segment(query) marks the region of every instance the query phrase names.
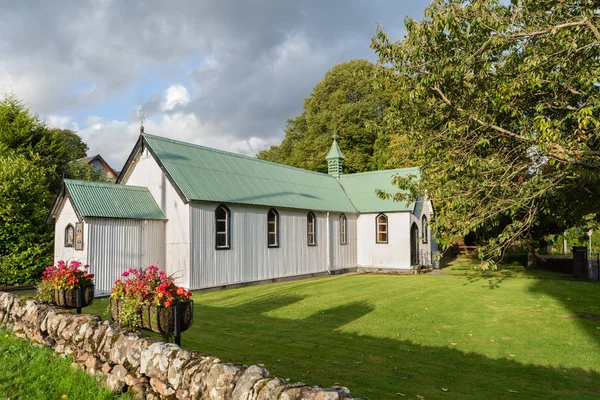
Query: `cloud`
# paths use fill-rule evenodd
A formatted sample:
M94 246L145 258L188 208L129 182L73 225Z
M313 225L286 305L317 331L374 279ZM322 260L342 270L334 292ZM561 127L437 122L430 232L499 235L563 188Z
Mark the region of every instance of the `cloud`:
M192 113L176 113L162 116L159 120L153 119L149 120L144 123L145 132L160 136L170 137L188 142L222 150L253 156L259 151L276 143L276 141L254 136L241 139L231 135L210 124L203 123ZM86 120L87 126L78 132L90 148L90 154L96 154L95 149L103 149L102 155L114 169L121 169L140 133L139 122L129 122L117 120L107 120L93 115Z
M161 104L161 111L172 111L175 107L179 105L183 106L187 105L190 101L190 96L187 89L182 85L171 85L166 91L163 102Z
M43 119L46 124L50 126L62 129L69 129L77 131L79 128L79 124L74 121L74 117L70 116L49 115Z
M220 1L92 0L44 2L0 0L0 87L0 91L11 91L26 102L32 110L46 117L49 124L67 127L78 126L92 153L99 153L118 164L123 163L138 134L137 107L143 106L147 115L146 131L182 140L190 140L217 147L250 154L281 140L286 120L300 114L304 98L310 95L312 87L336 64L355 58L376 59L368 45L378 22L393 39L401 39L404 16L420 18L428 0L410 2L389 0L372 3L359 0L303 1L264 0L257 2L224 0Z

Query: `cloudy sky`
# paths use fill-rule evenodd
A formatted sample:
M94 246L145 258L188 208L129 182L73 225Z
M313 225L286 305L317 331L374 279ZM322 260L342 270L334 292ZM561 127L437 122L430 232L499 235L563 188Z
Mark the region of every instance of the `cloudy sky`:
M281 141L286 119L299 115L304 98L310 95L313 86L336 64L355 58L376 59L368 45L378 22L394 41L404 37L403 21L406 15L420 20L428 0L266 0L158 1L116 0L28 1L0 0L0 94L9 92L16 95L50 125L77 130L90 147L89 155L100 153L117 169L121 168L139 133L138 108L143 107L146 114L146 132L249 155Z

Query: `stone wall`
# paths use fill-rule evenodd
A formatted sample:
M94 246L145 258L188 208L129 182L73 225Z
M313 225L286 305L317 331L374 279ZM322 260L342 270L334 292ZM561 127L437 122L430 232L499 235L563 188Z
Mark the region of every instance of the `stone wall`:
M307 386L301 383L288 384L282 379L273 376L262 366L247 366L230 364L213 357L204 356L182 349L178 346L150 338L139 332L130 332L116 324L106 321L102 322L98 316L73 314L58 307L0 292L0 327L12 330L17 336L31 340L35 344L48 346L61 356L73 358L73 367L81 368L93 375L101 374L106 377L106 384L113 391L128 391L137 399L231 399L264 400L272 399L291 400L309 399L328 400L352 399L350 392L344 387L324 388Z

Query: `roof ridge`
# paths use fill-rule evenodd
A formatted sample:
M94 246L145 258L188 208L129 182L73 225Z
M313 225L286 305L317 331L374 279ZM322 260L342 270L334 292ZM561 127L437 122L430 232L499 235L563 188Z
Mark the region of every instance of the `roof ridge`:
M228 151L222 150L200 145L179 140L145 133L141 136L146 136L148 137L171 142L188 146L191 146L214 152L232 156L250 160L263 163L296 170L308 173L317 174L321 176L329 177L335 179L334 177L326 173L301 168L278 163L266 160L258 159L258 158L245 155Z
M342 174L341 177L348 177L361 175L372 174L387 172L401 171L412 170L419 170L419 167L408 167L404 168L386 169L382 170L368 171L361 172L348 174Z
M206 167L208 168L201 168L201 169L214 172L226 173L230 173L230 172L219 169L211 168ZM244 173L235 173L235 175L250 177L253 177L253 175L249 175ZM279 182L290 183L286 180L276 179L270 178L271 180ZM172 164L181 165L185 166L185 164L180 163L176 161L172 161ZM319 189L327 190L331 190L330 188L324 187L322 185L317 187L321 188ZM300 183L300 184L296 183L296 185L303 186L310 186L305 184ZM300 169L300 170L310 172L315 172L313 171ZM322 175L330 176L331 175L325 174ZM274 163L278 165L280 164ZM338 180L334 178L336 181Z
M69 179L64 179L65 184L70 184L75 185L95 187L104 187L117 189L138 190L148 191L149 190L146 186L141 186L121 184L102 182L81 180Z

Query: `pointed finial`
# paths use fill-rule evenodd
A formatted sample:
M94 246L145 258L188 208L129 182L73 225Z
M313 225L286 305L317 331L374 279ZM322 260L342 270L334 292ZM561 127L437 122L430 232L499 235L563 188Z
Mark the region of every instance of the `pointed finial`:
M140 134L143 134L144 132L144 127L143 123L145 119L145 115L144 111L142 107L140 107L139 112L138 119L140 122Z

